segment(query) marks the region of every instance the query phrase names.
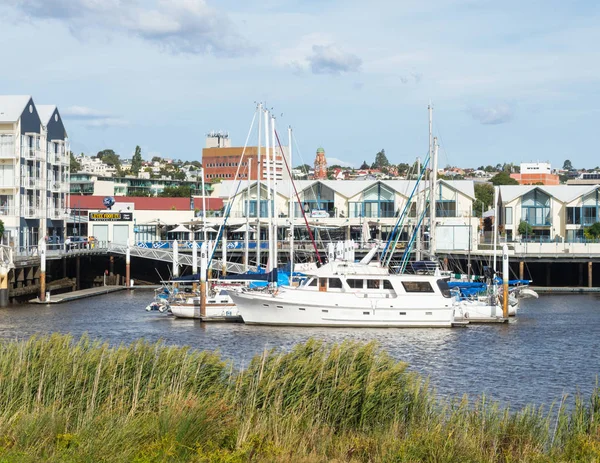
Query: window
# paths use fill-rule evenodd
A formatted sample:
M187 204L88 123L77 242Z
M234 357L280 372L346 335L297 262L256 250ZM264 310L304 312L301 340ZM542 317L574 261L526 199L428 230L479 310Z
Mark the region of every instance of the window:
M581 224L581 208L577 207L567 207L567 224Z
M308 282L306 286L312 286L316 287L317 285L317 280L318 279L314 278L312 279Z
M443 279L438 279L437 284L442 294L445 298L450 298L451 296L450 288L449 287L447 281Z
M367 288L370 289L379 289L380 287L380 280L373 280L369 279L368 281L367 279Z
M347 282L350 288L362 289L363 287L363 280L361 279L348 279Z
M402 284L406 292L411 293L417 293L422 292L433 293L434 291L430 283L426 281L406 281L401 283Z
M329 281L329 288L342 288L342 283L340 279L338 278L330 278Z
M389 280L383 280L383 288L386 289L391 290L394 288Z
M512 225L513 223L513 208L511 207L505 207L505 224L508 225Z

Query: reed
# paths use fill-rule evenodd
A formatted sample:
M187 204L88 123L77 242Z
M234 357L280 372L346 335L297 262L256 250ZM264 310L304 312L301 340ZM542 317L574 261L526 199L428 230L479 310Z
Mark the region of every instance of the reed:
M256 356L244 370L237 371L216 353L142 342L112 347L84 336L80 339L59 335L0 342L0 462L75 461L157 462L162 461L223 462L319 462L324 461L389 462L427 462L600 461L600 393L598 388L587 401L578 396L573 407L566 408L563 401L550 410L528 407L514 412L489 402L485 395L473 403L464 398L445 401L438 399L425 381L373 344L349 342L333 345L311 340L285 353L273 350Z

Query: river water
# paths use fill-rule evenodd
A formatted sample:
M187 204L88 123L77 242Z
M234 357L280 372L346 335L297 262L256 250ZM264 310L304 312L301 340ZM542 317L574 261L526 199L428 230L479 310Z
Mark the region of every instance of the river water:
M547 405L560 400L564 394L572 395L579 392L587 396L594 389L600 368L600 295L543 295L538 299L525 300L517 317L508 324L479 325L450 329L373 329L265 327L226 323L203 324L198 321L177 319L158 312L146 312L145 307L153 297L152 291L138 289L130 292L125 291L58 305L19 305L0 310L0 338L21 339L36 334L60 332L78 337L85 333L112 344L129 343L141 337L149 341L161 340L170 345L188 345L198 349L218 350L238 367L244 367L255 354L271 348L287 349L311 337L331 342L340 342L346 339L365 341L375 340L396 359L408 362L411 369L430 379L430 383L442 397L459 397L466 394L473 399L485 393L487 397L515 409L528 404Z

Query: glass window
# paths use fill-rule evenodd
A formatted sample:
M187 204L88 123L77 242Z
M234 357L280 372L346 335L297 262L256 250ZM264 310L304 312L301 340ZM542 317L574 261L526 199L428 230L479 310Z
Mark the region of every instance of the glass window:
M401 283L402 284L406 292L410 293L417 292L422 292L433 293L434 291L430 283L426 281L406 281Z
M513 208L511 207L505 207L505 224L508 225L512 225L513 223Z
M338 278L330 278L329 281L329 288L342 288L342 283L340 279Z
M380 280L374 280L368 279L367 282L367 288L370 289L379 289L380 287Z
M347 284L348 284L350 288L354 288L361 289L363 288L363 280L361 279L347 279Z
M445 298L450 298L451 296L450 288L449 287L447 281L443 279L438 279L437 284L442 294Z
M315 278L311 279L307 284L307 286L315 286L316 288L317 284L317 279Z
M389 280L383 280L383 288L386 289L392 290L394 288Z

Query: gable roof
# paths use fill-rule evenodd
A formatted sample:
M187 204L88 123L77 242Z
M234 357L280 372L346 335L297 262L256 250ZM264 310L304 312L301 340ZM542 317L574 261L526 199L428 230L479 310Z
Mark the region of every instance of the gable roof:
M538 189L552 197L562 202L566 203L570 202L595 190L600 185L514 185L503 185L499 187L502 197L502 201L506 203L510 202L517 198L522 196L535 189Z
M56 109L56 105L36 105L37 110L41 121L44 126L47 126L50 121L50 120Z
M28 103L31 101L32 97L28 95L0 95L0 123L13 122L17 122L24 111Z

